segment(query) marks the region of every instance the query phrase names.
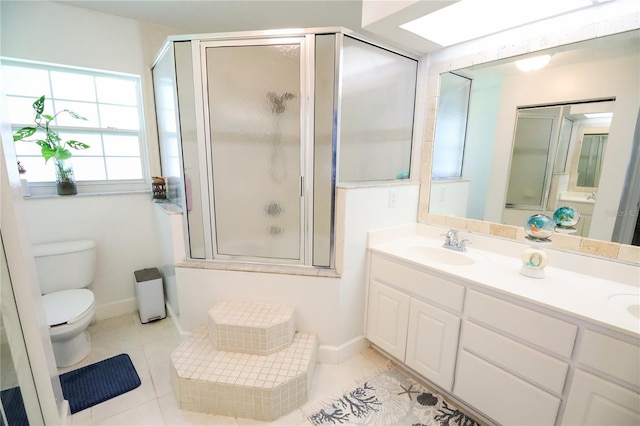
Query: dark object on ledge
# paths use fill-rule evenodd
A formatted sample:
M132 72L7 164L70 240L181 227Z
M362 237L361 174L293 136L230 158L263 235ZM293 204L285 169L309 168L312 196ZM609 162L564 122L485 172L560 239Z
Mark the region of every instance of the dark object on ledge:
M152 177L152 183L153 199L158 199L162 200L166 199L166 186L165 179L161 177Z

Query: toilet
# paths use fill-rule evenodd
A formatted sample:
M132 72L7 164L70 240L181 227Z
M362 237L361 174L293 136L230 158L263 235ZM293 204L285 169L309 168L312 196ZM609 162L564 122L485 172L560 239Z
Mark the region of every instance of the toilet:
M94 318L95 312L94 293L86 288L94 282L96 261L95 242L88 240L80 240L36 245L33 249L45 313L48 325L57 367L67 367L77 363L87 356L91 350L90 337L87 329Z

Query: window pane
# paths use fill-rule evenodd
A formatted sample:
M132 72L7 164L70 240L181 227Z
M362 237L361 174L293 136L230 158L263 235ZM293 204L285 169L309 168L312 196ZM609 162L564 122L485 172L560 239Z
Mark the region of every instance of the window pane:
M106 134L103 138L104 142L105 155L116 156L139 156L140 152L138 138L137 136L127 136Z
M55 173L53 165L53 161L50 160L45 167L45 160L41 157L18 157L18 161L20 161L22 166L26 169L26 179L30 182L50 182L55 181Z
M143 179L141 163L139 158L111 158L107 157L106 160L108 177L110 180L127 179Z
M87 119L86 121L73 118L72 116L66 113L61 113L56 120L58 125L63 126L92 127L100 127L100 123L98 119L98 113L96 104L78 102L56 101L55 102L56 113L66 109L74 112Z
M22 155L26 155L28 156L33 155L37 156L41 155L41 148L36 143L30 142L20 141L15 143L16 155L20 156Z
M88 180L105 180L106 176L104 162L102 158L90 157L83 157L76 156L72 157L72 165L73 163L75 177L77 181Z
M103 103L111 103L115 104L137 106L136 85L134 81L130 81L104 77L96 77L96 86L98 97L98 102Z
M52 71L51 76L53 91L53 97L57 99L62 99L84 101L96 101L95 96L94 77L89 75L74 73L61 72L57 71Z
M89 148L82 150L77 150L71 149L74 156L102 156L103 154L101 135L96 133L67 132L61 131L59 134L63 141L74 140L82 142L90 146Z
M43 95L50 98L50 89L47 70L6 65L2 67L4 80L11 83L5 85L5 90L7 95L16 95L32 97L36 99Z
M31 98L23 98L7 97L8 109L9 107L10 122L14 124L34 125L34 111L32 105L39 97L39 96ZM52 102L46 99L45 104L45 112L49 112L53 111Z
M466 132L471 80L452 73L441 74L440 83L440 96L438 106L435 135L435 142L433 154L433 163L432 178L437 179L453 178L462 176L462 167Z
M139 129L138 111L136 107L114 106L108 105L99 105L102 128L130 129L135 130Z

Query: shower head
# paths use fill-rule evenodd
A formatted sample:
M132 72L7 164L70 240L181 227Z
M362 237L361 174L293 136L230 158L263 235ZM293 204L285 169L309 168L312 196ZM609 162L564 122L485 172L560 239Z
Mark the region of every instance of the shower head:
M284 113L286 108L286 101L293 99L295 95L289 92L286 92L279 96L273 92L267 93L267 97L271 103L271 107L273 112L278 113Z

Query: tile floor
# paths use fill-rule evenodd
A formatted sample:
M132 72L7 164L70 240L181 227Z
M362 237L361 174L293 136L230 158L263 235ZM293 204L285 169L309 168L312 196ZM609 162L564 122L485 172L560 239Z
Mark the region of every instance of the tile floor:
M271 423L247 419L210 415L182 410L178 406L171 389L169 357L180 341L170 318L147 324L140 324L137 312L97 322L89 328L92 339L92 351L82 362L67 369L60 369L60 373L99 361L121 353L129 354L140 377L142 385L134 390L71 416L69 424L74 425L267 425L309 425L300 409L294 411ZM317 364L312 382L308 405L332 396L361 378L370 376L386 365L387 359L372 349L367 349L339 365Z

